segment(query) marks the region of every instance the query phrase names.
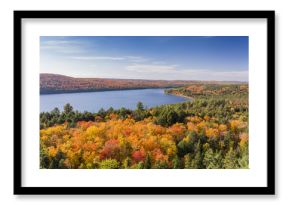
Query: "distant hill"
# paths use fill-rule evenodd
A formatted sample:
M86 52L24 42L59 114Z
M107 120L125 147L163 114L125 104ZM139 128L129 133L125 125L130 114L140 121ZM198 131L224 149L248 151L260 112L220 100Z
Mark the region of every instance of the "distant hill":
M131 79L120 79L98 78L75 78L67 76L56 74L51 74L41 73L40 76L40 94L66 93L79 92L105 91L110 90L140 89L151 88L162 88L177 87L186 85L197 84L217 84L240 83L238 82L232 82L210 81L198 81L170 80L153 80Z
M234 95L234 97L241 96L247 96L248 94L248 84L244 83L246 84L201 84L189 85L181 87L169 89L166 90L166 93L181 96L191 97L204 96L230 96Z

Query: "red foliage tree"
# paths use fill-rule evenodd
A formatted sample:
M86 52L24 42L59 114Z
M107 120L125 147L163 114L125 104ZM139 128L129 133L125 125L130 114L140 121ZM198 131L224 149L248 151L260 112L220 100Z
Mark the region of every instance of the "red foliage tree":
M142 161L144 161L146 156L144 149L141 149L132 153L132 158L135 163Z
M107 141L104 146L100 153L100 158L101 160L106 159L115 159L119 160L120 152L121 149L120 148L119 141L115 139L111 139Z

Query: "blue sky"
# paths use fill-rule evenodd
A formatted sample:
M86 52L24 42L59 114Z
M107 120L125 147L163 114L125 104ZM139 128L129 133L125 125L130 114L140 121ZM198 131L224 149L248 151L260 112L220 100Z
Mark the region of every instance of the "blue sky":
M189 80L215 80L238 81L248 81L248 36L103 36L83 36L79 37L73 36L42 36L40 39L40 72L61 74L76 77L93 77L112 78L135 79Z

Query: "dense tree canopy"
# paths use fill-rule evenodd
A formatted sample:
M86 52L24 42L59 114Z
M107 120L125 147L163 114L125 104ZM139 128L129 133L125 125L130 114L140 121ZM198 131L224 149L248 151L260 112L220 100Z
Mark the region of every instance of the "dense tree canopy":
M239 88L246 85L238 85L241 87L230 87L233 92L218 86L212 87L213 91L195 97L192 101L170 105L164 105L148 109L140 102L136 105L136 110L130 110L123 108L116 110L112 108L107 110L101 109L96 113L74 111L72 106L68 104L64 106L63 112L56 108L50 112L40 113L40 168L71 168L84 168L115 169L119 168L144 169L162 169L172 168L177 169L181 168L192 169L227 169L248 168L248 97L244 87ZM192 92L186 95L186 88L174 89L174 94L192 96L196 92L200 92L201 88L192 88ZM222 90L226 93L218 93Z

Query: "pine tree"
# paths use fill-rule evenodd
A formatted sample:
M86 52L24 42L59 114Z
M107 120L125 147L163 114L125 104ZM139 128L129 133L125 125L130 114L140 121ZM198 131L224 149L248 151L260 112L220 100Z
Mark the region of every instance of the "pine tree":
M237 155L235 151L236 150L233 150L232 146L225 156L223 164L223 168L228 169L234 169L239 168L238 164Z
M145 159L144 166L145 169L150 169L152 165L152 160L150 155L148 154L147 154Z

